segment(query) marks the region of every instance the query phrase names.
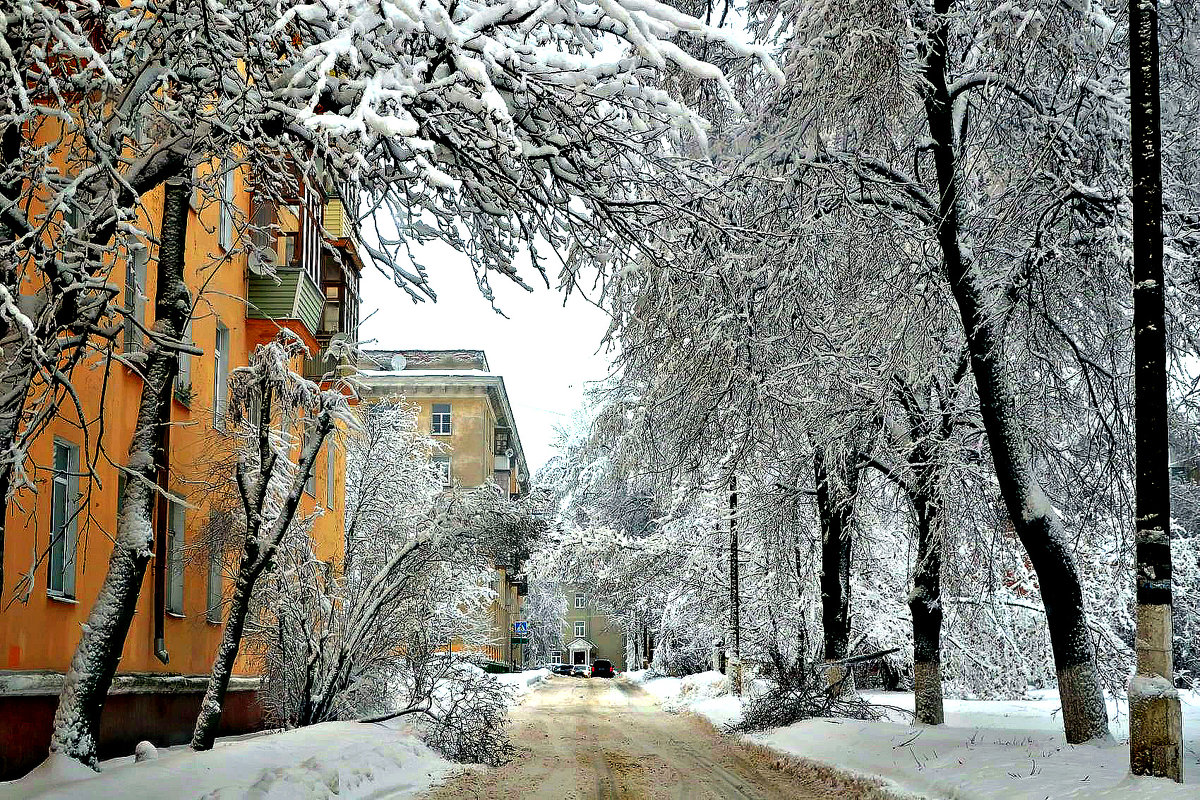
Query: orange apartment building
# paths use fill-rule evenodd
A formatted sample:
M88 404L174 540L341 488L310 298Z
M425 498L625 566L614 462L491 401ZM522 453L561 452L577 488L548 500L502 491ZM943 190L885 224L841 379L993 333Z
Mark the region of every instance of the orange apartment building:
M503 377L491 371L483 350L365 350L359 361L359 377L369 391L364 394L363 401L397 395L419 406L418 425L447 446L444 452L433 457L444 472L446 485L477 489L493 482L512 499L529 491L529 473ZM492 660L512 664L523 664L523 645L512 643L512 623L522 619L521 607L528 588L519 563L495 564L497 597L490 609L493 642L484 655Z
M230 595L236 552L219 561L191 548L210 513L203 503L204 483L212 479L211 452L219 446L230 371L247 363L252 350L287 327L303 339L314 356L296 368L318 378L329 366L323 351L333 336L357 337L360 254L337 192L331 187L307 187L295 202L279 205L256 202L245 174L235 163L215 162L222 202L192 203L187 236L187 279L195 302L189 335L204 356L182 356L170 412L165 487L174 500L161 500L155 518L156 545L101 726L100 758L128 754L142 738L159 745L187 742L221 634L222 597ZM57 418L31 450L31 477L38 491L24 491L9 505L0 613L0 780L18 777L45 757L61 680L107 568L122 478L115 464L126 458L143 383L135 371L100 352L78 367L73 375L89 421L87 451L78 420ZM300 513L321 511L312 532L319 557L340 560L343 550L344 459L332 436L319 460ZM127 252L115 265L112 281L125 284L124 305L151 326L155 285L152 251ZM222 722L223 734L259 727L254 665L241 658ZM145 198L147 223L157 223L162 201L162 190ZM116 348L127 353L142 347L141 334L129 328ZM278 235L246 234L245 221L277 224ZM275 263L273 277L256 262L266 251ZM90 479L80 475L80 462L95 460ZM51 546L52 532L64 534Z

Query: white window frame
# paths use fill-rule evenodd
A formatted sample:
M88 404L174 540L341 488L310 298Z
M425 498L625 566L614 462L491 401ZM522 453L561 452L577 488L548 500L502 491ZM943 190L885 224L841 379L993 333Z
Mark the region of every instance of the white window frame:
M223 173L220 177L219 192L218 243L223 250L227 252L233 249L234 227L234 195L235 191L234 174L235 165L228 159L222 162Z
M577 592L575 595L575 600L574 609L582 609L586 607L586 598L584 594Z
M185 531L186 521L184 505L171 499L168 503L167 545L166 552L167 560L165 572L167 577L166 586L166 613L176 616L184 616L184 551L186 544Z
M580 639L586 638L586 622L582 621L574 621L574 632L575 638Z
M325 501L327 509L333 509L334 505L334 497L336 489L336 458L335 445L331 437L326 442L326 497Z
M142 331L134 322L145 324L147 299L146 293L149 253L147 247L139 246L132 249L127 258L124 297L124 303L127 314L132 320L126 319L123 340L123 352L128 353L141 352L144 348L144 337Z
M559 664L563 663L561 659L562 659L562 651L558 650L551 651L551 664Z
M181 352L177 354L178 365L175 386L176 390L180 392L190 391L192 382L191 373L191 355ZM192 321L190 313L181 336L182 342L192 346Z
M452 484L452 457L447 455L435 455L432 460L441 472L443 480L443 487L450 487Z
M225 430L225 417L227 412L228 398L228 392L230 333L228 328L218 321L215 328L213 358L214 366L213 402L212 403L214 428Z
M452 404L448 403L436 403L431 405L431 435L440 436L448 436L452 435ZM436 410L440 407L444 407L447 410L443 412Z
M308 472L308 477L304 479L304 493L314 500L317 500L317 461L320 459L313 458L312 468ZM309 439L312 435L311 431L304 435L303 443L300 447L300 458L304 459L304 450L308 447Z
M223 559L219 547L214 544L210 548L207 581L207 598L206 621L213 624L222 624L223 584Z
M67 441L55 438L52 452L51 504L50 523L50 550L47 556L47 594L52 597L64 599L74 599L76 587L78 494L78 467L79 451L77 446ZM62 497L61 509L62 519L56 513L56 499ZM61 543L61 556L56 566L54 552ZM60 466L59 453L65 454L65 462Z

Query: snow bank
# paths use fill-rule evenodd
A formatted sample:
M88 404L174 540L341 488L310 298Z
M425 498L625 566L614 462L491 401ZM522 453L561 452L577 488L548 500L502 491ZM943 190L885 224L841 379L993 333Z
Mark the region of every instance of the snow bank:
M674 698L680 694L683 679L659 675L651 670L643 670L632 672L626 672L622 679L634 683L661 702Z
M529 670L516 673L507 673L497 674L493 676L497 681L511 690L514 704L518 704L532 691L539 685L545 684L551 673L548 669L542 668L535 670Z
M314 800L336 797L340 800L373 797L405 798L419 795L456 766L427 748L402 722L374 725L338 721L290 731L221 740L211 752L195 753L186 746L159 749L159 758L135 764L132 756L104 762L99 775L60 757L48 761L21 780L0 784L0 800L67 798L127 800L134 798L168 797L174 800L228 800L251 797L273 800Z
M1112 706L1120 714L1112 728L1119 741L1104 745L1068 745L1063 738L1057 700L1040 694L1026 701L945 700L947 725L937 727L919 726L897 721L874 722L816 719L748 738L789 755L821 761L852 773L882 777L900 792L959 800L1042 800L1046 798L1067 798L1184 800L1200 796L1200 771L1194 767L1200 748L1200 693L1183 693L1185 748L1185 781L1183 787L1160 779L1134 779L1128 776L1127 718L1120 703ZM912 693L867 693L872 702L912 709Z
M684 712L693 713L704 717L717 727L723 727L742 721L742 699L729 693L728 677L717 671L709 671L681 678L649 676L646 671L625 673L625 679L636 684L657 699L664 710L671 712Z

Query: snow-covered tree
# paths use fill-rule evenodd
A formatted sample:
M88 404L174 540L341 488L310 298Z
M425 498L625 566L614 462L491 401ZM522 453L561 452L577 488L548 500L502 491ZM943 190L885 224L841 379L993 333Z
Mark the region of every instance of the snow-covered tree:
M537 246L546 243L573 262L599 261L612 266L653 247L651 188L681 129L700 136L704 122L655 83L671 64L724 87L720 71L686 54L672 39L677 36L719 41L732 51L770 65L766 52L651 0L622 0L597 7L552 1L403 4L392 0L250 4L188 0L170 4L22 4L5 11L0 141L4 149L0 231L5 404L0 410L0 487L8 495L28 444L71 391L69 376L90 345L114 339L123 317L108 276L149 240L138 220L149 191L217 160L247 168L265 202L294 194L299 181L340 186L357 221L386 208L397 224L365 238L370 255L414 295L434 296L423 267L406 268L407 243L439 237L472 256L485 295L491 270L524 283L513 266L526 250L544 270ZM120 653L150 547L148 517L136 517L119 533L112 564L129 562L106 583L96 610L112 624L88 625L61 702L54 750L94 765L97 719L116 660L108 654ZM178 353L178 330L159 330L159 348ZM239 232L270 229L270 220L242 221ZM150 258L164 283L165 247ZM30 405L30 387L49 387ZM149 501L125 506L148 512Z
M231 377L229 405L235 438L233 474L241 504L235 511L235 527L241 539L237 571L219 646L190 745L197 750L209 750L215 741L228 685L241 644L258 581L275 563L280 547L296 519L300 501L322 448L335 429L356 427L358 419L351 413L344 386L337 384L325 389L293 372L296 360L307 356L307 349L296 335L285 329L276 341L257 347L248 366L235 369ZM298 451L295 463L291 459L292 450ZM307 530L299 537L307 540Z

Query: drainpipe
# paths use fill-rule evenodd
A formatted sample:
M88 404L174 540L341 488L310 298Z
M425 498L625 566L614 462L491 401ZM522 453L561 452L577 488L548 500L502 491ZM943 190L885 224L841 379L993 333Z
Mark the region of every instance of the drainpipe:
M156 495L156 509L154 522L155 532L154 602L154 654L163 665L169 664L169 655L165 643L166 586L167 572L167 543L169 510L165 492L167 483L170 433L170 420L164 427L160 438L161 448L156 482L159 490ZM168 386L168 392L173 392L173 386ZM166 402L171 403L169 394Z

